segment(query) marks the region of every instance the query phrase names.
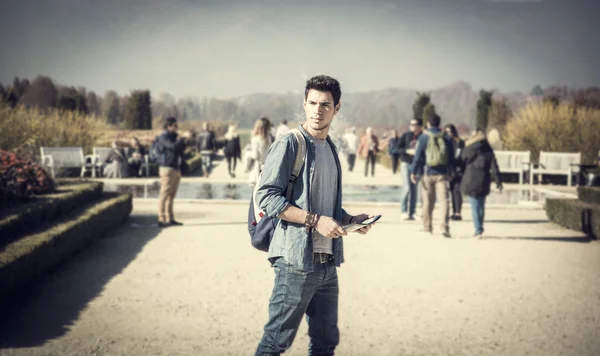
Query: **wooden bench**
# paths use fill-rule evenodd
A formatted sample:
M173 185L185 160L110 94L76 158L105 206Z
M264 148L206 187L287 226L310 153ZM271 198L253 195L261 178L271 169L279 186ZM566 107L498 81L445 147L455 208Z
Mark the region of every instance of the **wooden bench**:
M531 155L531 151L494 151L498 165L501 173L515 173L519 175L519 184L523 184L524 171L528 169Z
M96 169L100 177L102 176L102 172L104 165L104 163L110 154L113 148L103 147L93 147L94 167L95 168L92 176L96 177ZM142 161L141 169L145 169L147 177L149 177L150 165L149 158L148 154L145 154ZM129 157L129 152L130 148L125 146L124 151L126 157Z
M533 179L534 175L538 175L538 183L541 184L543 174L551 175L567 175L567 185L571 187L572 176L578 172L581 161L581 153L549 152L541 151L538 164L532 166L530 170L530 184L533 184ZM579 180L577 175L577 185Z
M93 163L86 163L86 156L84 156L82 147L40 147L41 155L41 162L42 166L49 167L53 179L55 176L55 170L59 168L81 168L81 177L83 177L87 170L93 169Z

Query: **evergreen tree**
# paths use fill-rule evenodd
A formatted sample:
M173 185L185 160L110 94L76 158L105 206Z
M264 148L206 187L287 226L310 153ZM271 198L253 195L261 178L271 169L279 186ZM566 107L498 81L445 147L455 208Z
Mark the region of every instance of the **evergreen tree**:
M476 126L484 130L487 130L489 117L489 112L492 105L492 99L493 91L487 91L482 89L479 93L480 96L477 102L477 109Z
M432 116L436 114L436 109L434 104L430 102L424 107L422 116L424 124L429 121L429 120Z
M152 119L151 106L150 91L147 90L143 91L139 90L137 91L133 91L130 96L127 103L125 115L125 127L129 129L152 129Z
M419 119L423 120L423 112L425 107L431 102L430 93L426 92L417 92L417 97L414 102L413 105L413 118L415 119Z

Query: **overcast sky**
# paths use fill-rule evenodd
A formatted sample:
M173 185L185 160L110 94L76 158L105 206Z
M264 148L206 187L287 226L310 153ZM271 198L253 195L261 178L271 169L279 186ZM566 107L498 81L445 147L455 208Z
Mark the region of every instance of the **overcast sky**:
M600 85L600 0L304 0L254 0L234 1L170 0L2 0L0 15L0 82L11 82L14 76L32 78L39 74L48 75L59 83L84 86L99 93L112 89L123 95L133 89L149 88L153 93L168 92L176 96L235 96L259 92L284 92L301 89L309 76L324 73L340 79L344 92L357 92L390 87L432 89L460 80L469 81L476 90L480 87L527 91L534 85L565 84L579 86Z

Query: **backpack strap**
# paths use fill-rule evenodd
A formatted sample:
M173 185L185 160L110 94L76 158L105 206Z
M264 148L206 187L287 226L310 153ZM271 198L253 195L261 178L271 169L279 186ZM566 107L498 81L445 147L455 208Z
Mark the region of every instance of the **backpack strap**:
M293 189L293 185L295 181L299 175L304 163L306 155L306 141L304 135L297 128L293 128L295 129L290 130L294 136L298 144L298 149L297 149L293 167L291 175L286 192L286 197L288 201L290 201Z

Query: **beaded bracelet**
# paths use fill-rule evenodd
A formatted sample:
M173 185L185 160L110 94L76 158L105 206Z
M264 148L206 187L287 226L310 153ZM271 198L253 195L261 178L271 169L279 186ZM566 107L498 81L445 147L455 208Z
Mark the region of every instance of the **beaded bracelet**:
M317 221L319 220L319 216L316 213L312 212L308 212L308 213L305 220L305 225L307 232L307 233L316 226Z

